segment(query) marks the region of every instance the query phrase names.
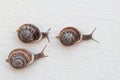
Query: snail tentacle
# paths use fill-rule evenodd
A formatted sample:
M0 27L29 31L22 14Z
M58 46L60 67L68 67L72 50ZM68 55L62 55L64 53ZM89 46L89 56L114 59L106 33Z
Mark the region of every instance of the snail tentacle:
M93 34L96 29L96 27L90 34L84 35L83 36L82 40L91 40L89 39L96 41L98 43L100 42L96 40L95 40L92 35L93 35Z
M46 37L47 37L48 42L50 43L50 40L48 35L50 30L52 29L50 28L46 31L48 32L42 32L42 39Z
M44 54L44 51L47 46L48 45L45 45L41 52L37 54L34 54L34 59L36 60L40 58L47 57L48 57L48 56Z

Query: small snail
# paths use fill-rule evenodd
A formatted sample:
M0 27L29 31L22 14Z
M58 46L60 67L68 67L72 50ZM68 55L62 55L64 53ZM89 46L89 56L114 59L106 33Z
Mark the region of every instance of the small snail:
M71 46L77 42L79 41L80 42L83 40L90 40L91 39L97 42L99 42L97 40L93 39L92 35L93 33L96 29L96 28L92 31L93 32L87 35L82 35L82 33L75 28L73 27L67 27L63 29L62 29L59 34L59 35L55 37L61 40L60 41L63 45L67 46Z
M36 60L40 58L47 57L46 54L45 56L43 52L46 47L46 45L41 52L37 54L32 54L34 53L27 51L29 50L21 49L16 49L10 52L10 53L7 60L5 61L9 62L9 63L12 67L16 69L20 69L23 68L32 63Z
M49 28L47 32L40 32L38 28L39 27L34 26L36 25L30 24L23 24L23 26L22 24L18 30L17 29L17 34L20 40L25 43L29 43L35 41L39 39L40 40L46 37L47 37L48 41L50 42L48 35L49 31L51 28Z

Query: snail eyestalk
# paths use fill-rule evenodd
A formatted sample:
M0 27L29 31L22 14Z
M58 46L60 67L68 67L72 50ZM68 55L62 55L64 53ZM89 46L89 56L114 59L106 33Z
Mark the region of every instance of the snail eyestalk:
M98 43L100 42L96 40L92 37L92 36L94 32L96 29L96 27L91 33L87 35L83 35L83 40L90 40L91 39Z
M100 43L100 42L92 38L92 40L93 40L98 43Z
M48 32L43 32L42 34L44 39L46 36L48 41L50 44L50 40L48 35L50 30L52 29L50 28L46 31Z
M43 55L45 54L43 53L45 49L47 46L48 45L45 45L41 52L37 54L34 55L35 60L40 59L38 58L49 57L47 55Z
M51 29L50 27L47 32L47 37L49 44L50 42L50 40L48 36L49 32Z

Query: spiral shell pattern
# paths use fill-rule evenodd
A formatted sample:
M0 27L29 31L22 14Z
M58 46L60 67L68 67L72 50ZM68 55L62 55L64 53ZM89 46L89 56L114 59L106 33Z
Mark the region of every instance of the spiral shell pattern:
M79 40L81 40L82 36L78 30L76 28L72 27L68 27L64 28L62 31L61 29L60 35L59 33L61 43L66 46L70 46L74 44Z
M20 69L24 67L29 63L30 63L30 62L32 59L32 55L30 54L31 53L23 49L17 49L13 51L12 51L9 56L8 58L8 62L9 62L11 66L17 69Z
M40 31L39 30L35 25L31 24L24 24L21 26L20 27L18 30L18 36L20 40L26 43L28 43L39 39L41 35Z

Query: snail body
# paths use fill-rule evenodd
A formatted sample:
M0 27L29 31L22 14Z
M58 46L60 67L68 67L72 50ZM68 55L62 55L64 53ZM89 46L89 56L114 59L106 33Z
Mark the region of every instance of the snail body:
M83 40L91 40L89 39L95 40L97 42L99 42L92 38L92 35L96 28L92 31L93 32L87 35L83 35L80 31L77 31L79 30L73 27L66 27L64 28L60 31L60 32L58 36L55 37L58 38L63 45L67 46L71 46L75 44L77 42L81 42Z
M43 52L46 47L46 45L43 50L39 53L38 54L34 54L31 52L25 49L19 49L21 48L17 49L16 49L10 52L10 53L7 60L5 61L9 62L9 63L12 67L16 69L20 69L23 68L32 63L36 60L40 58L46 57Z
M34 41L43 39L43 38L47 37L47 38L49 42L48 32L49 34L50 27L47 32L40 32L40 31L37 26L36 26L32 24L24 24L22 25L21 25L17 31L17 34L20 40L25 43L29 43Z

